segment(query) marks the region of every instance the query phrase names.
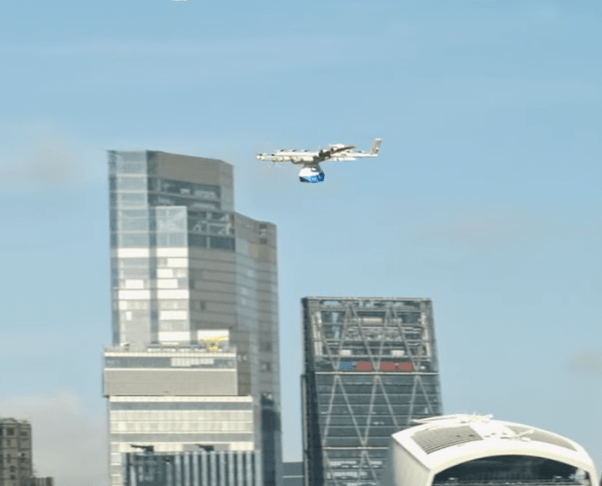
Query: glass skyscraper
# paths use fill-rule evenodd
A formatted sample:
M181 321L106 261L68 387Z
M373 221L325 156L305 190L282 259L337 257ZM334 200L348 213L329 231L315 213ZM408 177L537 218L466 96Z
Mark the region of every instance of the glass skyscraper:
M391 435L411 425L413 420L442 414L442 410L431 300L426 299L386 298L307 297L302 300L303 319L304 371L302 378L304 456L305 486L376 486L382 475Z
M124 478L122 455L135 452L143 445L165 453L186 453L201 444L217 451L255 451L253 457L262 458L261 468L253 476L262 477L264 486L278 486L281 475L280 412L277 288L276 229L272 223L255 221L234 211L233 166L219 160L147 151L109 151L109 185L110 203L113 346L105 351L105 395L109 400L111 455L111 485L122 485Z

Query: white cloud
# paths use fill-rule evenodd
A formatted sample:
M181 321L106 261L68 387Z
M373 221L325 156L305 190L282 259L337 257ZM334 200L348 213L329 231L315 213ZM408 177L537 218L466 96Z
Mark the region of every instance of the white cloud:
M106 418L102 416L91 416L83 409L81 401L76 394L64 392L51 396L17 397L0 399L0 417L30 420L32 426L33 460L36 475L44 477L49 476L54 477L56 486L105 486L108 482L108 447Z
M47 189L58 190L106 179L106 153L104 148L98 148L96 143L78 140L49 123L33 119L8 121L0 119L0 188L3 192Z
M557 234L558 230L553 224L524 214L504 213L492 214L466 214L451 217L449 221L444 223L433 223L425 225L419 230L419 238L428 243L481 252L497 250L536 239L549 237Z
M550 25L553 26L557 25L562 18L562 14L559 9L550 5L535 7L534 14L534 20L536 24Z
M205 42L153 42L101 40L78 43L29 44L8 45L0 48L0 54L19 56L38 56L57 60L82 58L82 62L89 63L94 75L90 82L102 75L103 82L108 79L117 80L123 75L135 77L137 71L144 70L136 79L144 80L151 72L153 78L158 76L162 79L172 82L182 76L192 76L187 82L195 82L219 79L232 81L231 75L243 75L247 77L252 74L263 78L267 75L297 73L304 69L332 66L334 54L338 63L361 60L368 62L369 46L375 46L375 40L356 33L338 35L321 33L317 35L294 36L282 38L239 39ZM107 57L128 61L117 68L95 70L98 66L102 66ZM169 62L169 69L157 71L157 62ZM349 51L348 45L358 46L355 50Z
M200 42L175 42L133 41L97 40L79 43L27 44L4 45L0 51L4 54L40 54L46 56L109 56L130 57L151 56L184 57L197 55L215 58L246 52L246 53L271 51L275 52L292 48L297 48L308 43L313 46L340 46L355 38L355 36L340 36L319 34L311 36L293 36L276 39L272 37L252 39L230 39L222 41Z
M569 360L568 367L571 372L580 374L595 375L599 376L602 375L602 352L591 349L585 349L573 353Z
M0 179L6 183L32 183L46 185L63 184L79 180L85 175L81 163L71 149L57 139L47 137L40 140L28 151L7 165L0 166Z

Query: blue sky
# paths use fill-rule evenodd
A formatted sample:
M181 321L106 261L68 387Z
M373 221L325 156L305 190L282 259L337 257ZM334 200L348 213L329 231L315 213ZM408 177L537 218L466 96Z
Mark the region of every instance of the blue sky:
M246 2L143 0L89 2L32 0L6 3L0 10L0 204L2 208L3 302L0 414L32 419L34 427L34 459L40 475L55 475L59 486L106 484L106 413L101 391L101 350L110 340L108 203L106 149L147 149L218 158L234 164L236 208L240 213L278 225L282 375L288 377L301 374L300 297L311 295L432 297L445 413L479 412L548 429L580 442L602 468L602 313L601 202L602 4L592 1L481 0ZM327 165L325 184L301 186L294 167L279 167L255 160L255 153L291 147L312 149L339 141L367 149L376 136L384 139L379 159ZM285 461L301 458L299 380L284 379L282 389Z

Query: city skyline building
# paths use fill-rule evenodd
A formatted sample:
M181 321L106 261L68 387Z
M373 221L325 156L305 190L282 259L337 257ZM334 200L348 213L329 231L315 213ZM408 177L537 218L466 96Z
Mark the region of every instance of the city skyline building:
M125 477L124 486L164 486L169 485L206 486L262 486L262 479L259 473L261 465L261 459L258 452L250 451L216 451L209 448L177 454L171 453L157 453L152 450L142 452L125 454Z
M32 436L32 431L30 422L26 420L19 420L12 418L0 418L0 486L28 486L33 481Z
M283 462L283 486L304 486L303 471L303 462Z
M249 218L234 211L233 166L220 160L148 151L108 151L111 241L112 347L105 351L105 394L108 398L111 436L111 485L121 485L124 478L122 455L137 451L131 444L135 434L140 434L136 445L151 445L161 453L185 452L199 440L217 450L254 451L254 457L262 457L261 469L253 477L262 476L264 486L280 486L282 465L280 411L276 230L273 224ZM210 423L211 408L225 402L247 404L237 412L244 420L215 417L222 430L199 438L201 431L194 422ZM226 441L223 434L230 426L237 428ZM176 434L179 440L167 440L167 436Z
M32 486L54 486L54 478L52 477L34 477L33 480Z
M304 472L305 486L377 486L384 470L391 435L411 425L413 420L440 415L442 410L431 299L350 297L307 297L302 299L304 372L302 377Z
M122 460L122 456L141 449L163 454L190 453L203 448L225 453L253 453L254 457L261 458L260 452L255 453L256 446L255 421L257 410L252 395L238 395L236 351L225 338L209 350L203 347L151 347L142 351L125 349L121 347L105 349L104 376L104 394L109 399L111 456L112 465L120 467L122 474L127 471L127 466ZM260 467L253 477L261 477Z
M480 415L456 414L420 420L419 424L394 434L391 439L387 466L381 482L382 486L449 486L453 485L490 486L542 486L546 485L565 486L598 486L596 467L588 453L577 443L565 437L536 427L493 419L491 415Z

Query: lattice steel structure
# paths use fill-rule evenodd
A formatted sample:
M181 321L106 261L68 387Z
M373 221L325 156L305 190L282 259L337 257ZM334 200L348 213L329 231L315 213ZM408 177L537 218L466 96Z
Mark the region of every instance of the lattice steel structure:
M308 297L302 299L305 372L302 379L305 486L376 486L382 475L391 435L411 425L412 420L442 414L433 320L432 303L429 299L384 298Z

